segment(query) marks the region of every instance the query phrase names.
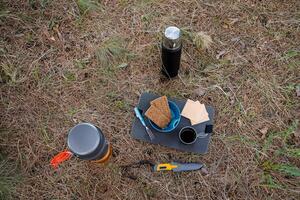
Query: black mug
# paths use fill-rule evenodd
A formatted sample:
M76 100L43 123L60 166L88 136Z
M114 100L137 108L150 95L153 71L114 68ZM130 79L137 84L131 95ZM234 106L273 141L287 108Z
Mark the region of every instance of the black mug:
M182 143L188 145L192 144L196 142L197 138L204 138L209 134L201 133L197 133L197 132L194 128L190 126L185 126L187 127L183 127L180 131L179 134L179 138Z

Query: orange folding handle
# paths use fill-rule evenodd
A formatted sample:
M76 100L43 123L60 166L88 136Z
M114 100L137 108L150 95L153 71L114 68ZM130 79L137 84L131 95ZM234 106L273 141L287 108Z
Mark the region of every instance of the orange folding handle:
M73 154L73 153L67 150L63 151L59 153L51 159L50 163L53 168L56 169L57 169L58 165L63 162L69 159Z

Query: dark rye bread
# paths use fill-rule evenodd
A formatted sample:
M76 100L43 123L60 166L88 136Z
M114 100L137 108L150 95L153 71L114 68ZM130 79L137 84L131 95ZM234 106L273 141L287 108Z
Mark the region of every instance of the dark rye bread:
M168 100L166 96L161 96L163 97L160 97L150 102L151 105L154 106L159 109L162 113L163 114L170 120L171 120L171 112L169 107Z
M146 111L145 116L146 116L153 122L158 126L161 128L165 128L168 124L170 121L171 120L167 118L156 106L152 105L151 105L149 109Z

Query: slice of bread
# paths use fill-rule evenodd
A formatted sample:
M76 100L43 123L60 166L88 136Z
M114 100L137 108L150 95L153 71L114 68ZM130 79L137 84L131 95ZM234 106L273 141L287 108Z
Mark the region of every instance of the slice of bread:
M163 97L160 97L150 102L151 105L156 107L157 108L170 120L171 120L171 112L169 107L168 100L166 96L161 96Z
M146 116L153 122L158 126L161 128L165 128L168 124L170 121L170 119L164 115L162 111L160 109L153 105L152 104L146 112L145 115Z

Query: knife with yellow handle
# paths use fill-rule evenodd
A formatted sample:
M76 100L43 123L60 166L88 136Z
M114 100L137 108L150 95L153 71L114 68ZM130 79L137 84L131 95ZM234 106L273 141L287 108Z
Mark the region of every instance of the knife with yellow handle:
M165 163L159 164L154 165L154 171L168 171L179 172L186 171L199 170L203 168L204 166L203 164L199 163L182 163L173 162L169 163Z

